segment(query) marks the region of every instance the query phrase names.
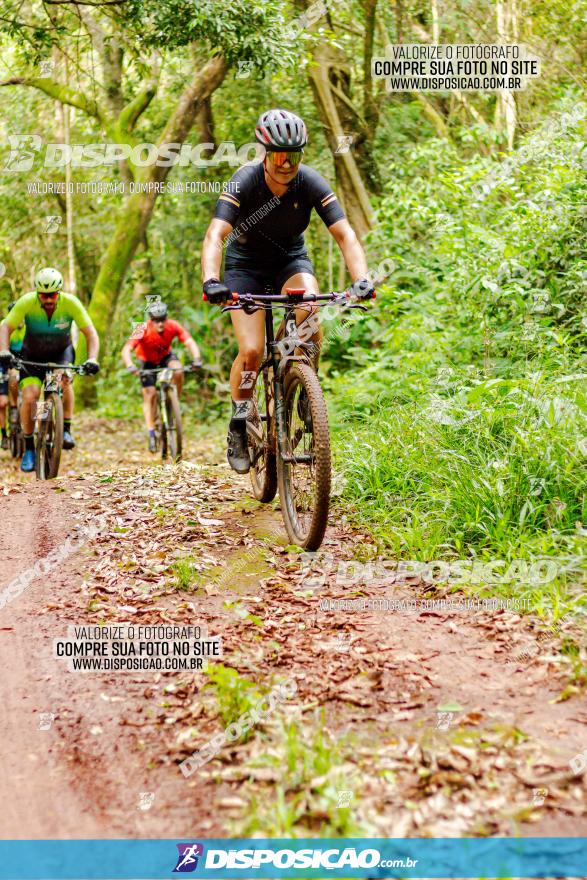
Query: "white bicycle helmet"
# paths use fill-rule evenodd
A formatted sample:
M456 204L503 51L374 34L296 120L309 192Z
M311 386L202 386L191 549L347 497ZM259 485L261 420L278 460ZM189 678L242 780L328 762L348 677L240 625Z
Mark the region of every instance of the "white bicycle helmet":
M300 150L306 145L308 138L305 124L299 116L286 110L276 108L262 113L258 120L255 130L256 140L269 150L278 151L289 151Z
M37 272L34 282L36 292L54 292L62 290L63 286L63 278L60 272L54 268L50 267L45 267Z

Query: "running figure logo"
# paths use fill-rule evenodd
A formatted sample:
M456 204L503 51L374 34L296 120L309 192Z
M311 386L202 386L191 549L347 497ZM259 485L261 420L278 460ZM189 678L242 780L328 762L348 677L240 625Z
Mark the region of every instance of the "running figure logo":
M203 855L204 848L202 844L196 843L181 843L176 845L179 853L177 863L172 872L177 873L192 872L196 869L198 862L198 858Z

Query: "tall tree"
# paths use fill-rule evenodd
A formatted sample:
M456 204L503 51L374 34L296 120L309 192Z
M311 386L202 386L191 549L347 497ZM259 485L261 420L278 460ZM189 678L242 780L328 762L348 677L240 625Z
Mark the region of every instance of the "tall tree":
M75 62L86 87L77 89L52 77L18 73L1 82L0 86L35 88L62 106L72 107L92 120L110 142L135 147L141 142L136 130L158 93L162 91L160 45L169 50L190 47L191 73L179 96L173 100L161 125L161 107L157 107L159 132L155 160L168 158L163 153L164 144L173 144L175 152L184 144L195 122L209 133L212 122L210 98L225 78L228 67L240 59L251 59L260 66L275 63L279 52L279 17L275 17L276 3L205 0L196 9L178 0L166 0L156 5L135 0L113 10L99 3L77 4L58 4L44 20L39 20L35 31L38 41L33 54L36 59L56 44L69 53L73 42L89 36L90 46ZM112 235L101 261L91 294L89 312L101 337L106 335L127 271L138 249L146 247L146 232L161 188L173 166L168 162L144 167L128 159L121 164L122 178L141 185L141 190L121 200ZM30 21L12 20L11 33L22 40L29 58L31 53ZM92 64L95 52L100 59L102 82L97 84L94 76L83 69L83 63ZM147 64L143 61L144 53L151 55ZM137 73L142 74L140 83L136 85ZM291 52L283 57L291 62Z

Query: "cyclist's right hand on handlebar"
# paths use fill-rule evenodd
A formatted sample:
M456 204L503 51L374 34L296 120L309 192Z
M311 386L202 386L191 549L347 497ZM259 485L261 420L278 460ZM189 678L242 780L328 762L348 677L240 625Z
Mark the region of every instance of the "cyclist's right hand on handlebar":
M14 356L10 351L6 350L2 350L0 353L0 369L4 370L9 369L13 365L14 361Z
M100 367L98 362L92 358L88 358L82 365L83 368L86 375L96 375L99 371Z
M131 364L127 366L127 371L131 374L135 376L139 375L140 371L135 365Z
M368 277L367 278L359 279L349 286L349 293L360 301L366 299L370 299L375 298L375 289L373 284Z
M204 299L214 304L224 304L232 299L232 294L230 290L225 284L214 278L211 278L204 282L203 287Z

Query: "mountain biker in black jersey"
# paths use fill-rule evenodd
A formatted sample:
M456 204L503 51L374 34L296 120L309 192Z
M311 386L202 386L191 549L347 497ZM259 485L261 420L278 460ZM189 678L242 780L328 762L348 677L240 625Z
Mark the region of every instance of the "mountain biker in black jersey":
M255 131L257 141L265 147L266 153L262 163L250 163L238 169L218 200L213 218L207 230L202 249L203 290L206 298L213 303L225 303L233 292L263 294L267 285L282 293L287 288L303 288L309 293L319 293L319 288L313 266L306 251L303 233L309 224L312 209L316 210L339 247L353 282L352 291L361 298L372 298L375 289L369 279L365 254L334 193L321 175L301 161L304 148L308 140L306 126L300 117L284 109L271 109L260 116ZM246 420L251 411L255 377L263 357L265 328L263 311L248 315L240 309L230 312L239 349L231 371L232 414L228 435L228 463L239 473L246 473L250 466L246 432ZM223 247L228 240L223 284L220 279ZM297 324L308 317L310 309L296 309ZM317 366L320 338L319 332L313 336Z

